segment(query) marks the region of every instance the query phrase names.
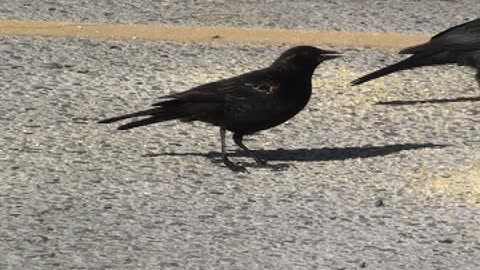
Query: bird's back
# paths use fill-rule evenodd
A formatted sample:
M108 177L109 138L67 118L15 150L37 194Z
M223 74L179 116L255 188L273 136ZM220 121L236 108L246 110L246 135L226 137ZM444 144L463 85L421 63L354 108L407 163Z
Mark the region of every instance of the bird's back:
M480 18L475 20L471 21L455 26L437 34L431 38L431 40L423 44L406 48L400 51L401 54L411 54L429 51L461 51L480 50Z

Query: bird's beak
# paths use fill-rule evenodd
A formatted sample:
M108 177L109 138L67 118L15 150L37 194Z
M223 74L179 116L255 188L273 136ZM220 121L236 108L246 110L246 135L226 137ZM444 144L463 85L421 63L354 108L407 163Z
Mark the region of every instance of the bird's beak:
M342 54L338 52L334 51L330 51L324 50L324 51L321 56L322 59L324 60L328 60L338 58L342 56Z

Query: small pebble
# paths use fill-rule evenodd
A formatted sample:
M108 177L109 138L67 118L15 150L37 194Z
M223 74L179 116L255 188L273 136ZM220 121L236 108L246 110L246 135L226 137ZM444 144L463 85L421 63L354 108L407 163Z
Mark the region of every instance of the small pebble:
M385 206L385 205L382 199L377 199L374 204L375 207L381 207Z

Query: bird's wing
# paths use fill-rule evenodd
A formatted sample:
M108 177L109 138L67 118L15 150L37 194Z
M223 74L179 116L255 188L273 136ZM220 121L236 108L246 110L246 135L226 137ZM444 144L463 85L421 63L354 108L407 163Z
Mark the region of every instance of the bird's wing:
M198 86L186 91L169 95L162 97L162 101L153 104L153 106L162 106L167 104L188 102L199 103L223 103L227 97L235 99L235 98L244 99L251 97L256 97L267 96L274 93L279 90L280 86L271 77L269 70L257 70L239 76L214 82Z
M235 77L201 85L186 91L161 97L161 101L153 104L154 108L106 119L99 121L102 123L110 123L134 117L145 116L149 117L128 123L119 127L119 129L128 129L149 124L176 119L183 121L190 121L199 120L217 125L221 123L226 103L238 105L240 108L246 104L251 104L256 102L261 103L264 99L261 97L266 97L279 90L279 84L270 79L271 73L267 70L259 70L248 73Z
M400 51L401 54L413 54L426 51L446 51L444 50L453 51L480 50L480 19L476 19L456 26L446 30L432 37L429 42L415 46L406 48Z
M209 83L195 87L189 90L164 96L160 98L162 101L152 104L152 106L162 106L166 104L170 104L173 102L205 102L212 103L222 102L222 99L218 92L218 82Z
M279 80L275 79L275 75L274 71L267 69L259 70L241 75L230 80L221 81L220 84L219 89L225 97L232 99L247 99L251 97L253 98L260 99L271 96L273 94L277 93L280 89L280 84Z

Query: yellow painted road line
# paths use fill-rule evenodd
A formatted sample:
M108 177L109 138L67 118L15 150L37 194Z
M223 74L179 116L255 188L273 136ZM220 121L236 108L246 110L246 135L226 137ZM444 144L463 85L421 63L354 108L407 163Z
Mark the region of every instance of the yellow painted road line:
M0 35L25 36L37 36L116 39L124 40L133 39L156 40L182 42L204 42L245 43L283 44L300 44L321 45L339 47L366 47L390 49L397 49L421 43L427 41L431 35L427 34L376 33L370 32L355 32L320 30L300 30L278 29L244 28L216 26L215 27L197 26L134 24L118 24L82 22L61 22L39 21L5 20L0 20Z

